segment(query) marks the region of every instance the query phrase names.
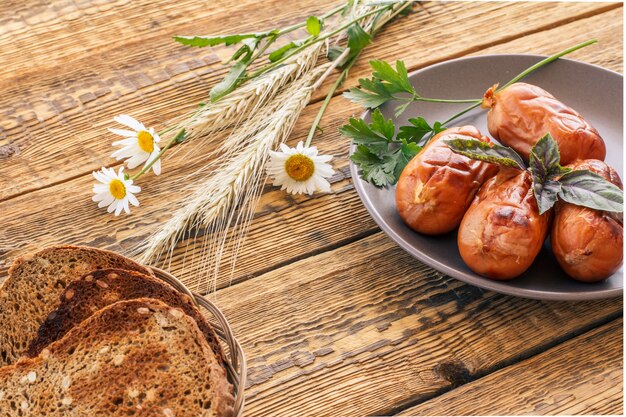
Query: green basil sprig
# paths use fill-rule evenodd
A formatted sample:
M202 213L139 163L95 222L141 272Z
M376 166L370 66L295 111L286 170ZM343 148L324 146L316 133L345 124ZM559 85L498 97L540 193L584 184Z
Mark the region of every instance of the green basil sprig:
M622 190L601 176L587 170L574 170L560 165L560 155L557 143L548 132L531 149L528 168L524 164L521 158L513 149L495 144L488 144L477 140L453 139L444 141L452 151L470 158L522 170L528 169L533 178L533 192L535 196L540 214L547 212L560 199L569 203L594 209L618 213L623 211L623 194Z

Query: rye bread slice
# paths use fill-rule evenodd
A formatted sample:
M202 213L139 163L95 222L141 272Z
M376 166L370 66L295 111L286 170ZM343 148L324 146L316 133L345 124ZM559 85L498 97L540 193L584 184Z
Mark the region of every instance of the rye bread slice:
M194 304L188 295L181 293L168 284L158 279L137 272L117 269L104 269L91 272L70 283L60 297L60 304L57 309L51 312L38 330L36 338L32 340L26 353L30 357L37 356L46 346L62 337L73 327L77 325L99 310L117 301L141 298L150 298L157 299L173 307L179 308L186 314L193 318L217 357L220 364L224 364L224 355L217 336L214 330Z
M151 416L170 417L175 416L230 417L233 413L232 385L227 381L224 369L220 366L194 320L180 310L153 299L136 299L113 304L101 310L70 331L62 338L45 349L36 358L22 358L12 365L0 369L0 415L9 417L26 416Z
M152 275L151 270L121 255L108 251L85 247L67 246L57 246L47 248L35 253L17 258L9 269L8 276L0 288L0 360L0 366L11 364L24 353L29 343L37 335L37 330L51 311L57 308L60 302L60 296L70 282L91 271L104 268L117 268L133 270Z

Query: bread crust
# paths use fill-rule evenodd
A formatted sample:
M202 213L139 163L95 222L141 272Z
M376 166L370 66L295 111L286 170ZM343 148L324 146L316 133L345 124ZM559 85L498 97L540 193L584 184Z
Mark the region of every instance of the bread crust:
M216 334L212 327L197 308L189 296L178 291L165 282L138 272L119 269L104 269L91 272L70 283L60 297L60 304L57 309L53 310L39 328L36 336L29 345L26 356L33 357L38 355L45 347L64 336L72 327L76 326L102 308L119 301L147 297L160 300L170 306L177 308L195 320L221 365L225 366L224 354Z
M100 310L66 333L64 337L51 344L35 358L22 358L12 365L0 369L0 414L8 416L32 415L61 416L71 415L146 416L199 416L232 417L234 398L231 385L227 380L225 371L208 345L195 320L158 300L143 298L117 302Z
M7 278L0 287L0 323L4 323L0 328L0 366L11 364L23 354L31 340L36 336L37 330L48 314L58 306L61 293L70 282L90 271L105 268L119 268L138 271L147 275L153 275L151 269L123 256L107 250L78 246L61 245L46 248L40 251L18 257L9 269Z

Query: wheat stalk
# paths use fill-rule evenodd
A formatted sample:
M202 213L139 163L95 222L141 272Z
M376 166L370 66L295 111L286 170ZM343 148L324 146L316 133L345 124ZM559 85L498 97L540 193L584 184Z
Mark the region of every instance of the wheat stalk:
M200 282L199 291L206 292L214 290L227 243L232 242L231 278L239 248L248 229L266 177L265 166L270 151L287 139L302 111L308 103L312 93L342 60L337 58L333 63L316 66L318 55L324 44L320 43L314 47L299 53L281 66L243 85L228 96L197 111L191 118L179 125L188 131L190 142L195 142L197 147L207 143L217 133L234 126L229 135L211 154L212 160L187 177L190 186L188 196L182 201L182 205L164 225L134 251L139 253L143 262L160 261L171 262L177 243L194 232L192 240L195 245L201 232L201 250L192 252L202 254L197 267L193 258L189 261L194 267L194 281L200 281L200 277L208 277ZM349 16L344 16L345 22L367 11L368 7L353 7ZM372 17L362 22L365 29L369 30L378 21ZM185 252L183 259L183 270L188 260ZM349 52L347 48L341 56L347 56Z
M177 243L188 230L203 228L206 235L202 252L206 254L203 263L197 271L197 275L202 276L212 266L203 291L213 290L216 284L220 264L229 231L239 227L239 236L244 235L248 227L265 180L265 165L270 151L289 136L301 112L307 104L314 90L313 86L329 65L324 65L295 81L285 88L258 113L240 125L227 141L238 145L209 165L213 167L203 180L194 182L193 191L183 202L182 206L162 228L148 239L145 247L140 248L142 262L163 258L163 255L171 256Z

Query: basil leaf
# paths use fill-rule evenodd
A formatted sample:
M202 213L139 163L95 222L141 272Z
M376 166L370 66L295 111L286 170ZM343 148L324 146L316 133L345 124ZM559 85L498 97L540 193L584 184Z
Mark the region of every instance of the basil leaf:
M548 180L544 182L537 182L533 180L533 191L535 196L539 211L540 215L548 211L556 202L558 198L558 194L561 190L561 185L558 181L552 180Z
M565 174L560 178L561 189L558 195L564 201L577 205L599 210L614 212L623 212L623 192L620 188L598 175L587 170L576 170Z
M560 161L560 155L558 145L556 141L553 138L550 133L546 133L545 135L538 140L532 148L530 152L543 161L544 164L548 170L552 167L557 166Z
M317 17L315 16L309 16L306 22L306 28L309 34L313 36L318 36L320 33L322 29L323 25L322 21Z
M199 47L214 46L222 44L229 46L250 38L260 38L265 36L265 33L250 33L248 34L227 35L221 36L174 36L173 39L178 42L185 45Z
M443 140L453 152L460 154L472 159L493 163L504 166L522 170L526 169L523 161L519 155L511 148L495 144L491 144L477 140L456 138L455 139Z
M210 98L212 102L215 102L235 89L239 80L245 73L248 63L241 61L239 61L231 67L229 72L222 81L221 81L212 88L210 92Z

